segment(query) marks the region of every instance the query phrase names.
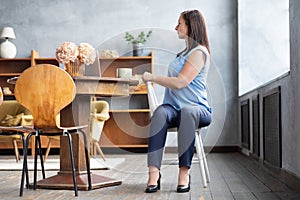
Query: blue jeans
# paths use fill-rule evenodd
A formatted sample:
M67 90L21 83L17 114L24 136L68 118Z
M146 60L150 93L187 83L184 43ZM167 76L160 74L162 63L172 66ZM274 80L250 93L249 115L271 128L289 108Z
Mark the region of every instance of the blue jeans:
M178 131L178 149L179 167L185 166L190 168L192 160L194 154L195 132L196 128L208 126L211 122L211 113L205 108L201 106L194 106L184 107L178 111L171 106L172 105L164 104L158 107L155 111L151 119L150 128L150 133L148 141L148 166L156 166L159 170L161 167L162 157L166 140L168 127L169 128L177 127Z

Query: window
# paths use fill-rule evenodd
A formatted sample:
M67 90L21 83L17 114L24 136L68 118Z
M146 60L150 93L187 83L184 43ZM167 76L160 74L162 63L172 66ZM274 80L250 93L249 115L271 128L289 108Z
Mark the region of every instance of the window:
M289 71L290 61L289 29L289 0L238 0L238 11L239 57L239 96L261 85L266 83L279 76L284 74Z

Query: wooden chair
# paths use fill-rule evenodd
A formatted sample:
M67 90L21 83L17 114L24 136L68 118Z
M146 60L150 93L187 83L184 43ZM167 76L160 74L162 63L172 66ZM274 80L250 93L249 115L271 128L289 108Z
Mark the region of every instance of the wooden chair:
M203 127L199 127L201 128L196 129L195 134L195 144L197 156L199 162L200 172L202 176L202 179L204 187L207 187L207 183L211 182L210 181L210 177L205 153L200 131ZM158 106L159 105L154 90L153 86L151 82L147 82L146 84L148 93L148 100L150 111L151 117ZM171 128L167 130L171 132L177 132L177 129L175 128Z
M51 136L60 135L65 135L68 137L72 170L74 188L75 196L78 196L78 192L75 169L71 133L81 133L84 139L86 162L86 169L87 167L89 189L91 189L91 184L90 167L86 136L83 129L88 126L66 127L61 127L57 121L57 116L63 108L72 102L76 94L76 88L72 77L62 69L56 66L49 64L39 64L26 69L19 77L16 83L14 92L17 100L19 102L30 111L33 117L33 130L35 131L29 133L26 139L24 149L24 157L20 191L20 197L23 193L24 181L24 176L27 171L27 157L28 143L32 135L35 134L35 146L36 152L34 158L34 176L33 189L36 190L37 174L37 156L39 153L41 163L43 180L45 177L44 165L41 151L41 143L40 136L43 135Z

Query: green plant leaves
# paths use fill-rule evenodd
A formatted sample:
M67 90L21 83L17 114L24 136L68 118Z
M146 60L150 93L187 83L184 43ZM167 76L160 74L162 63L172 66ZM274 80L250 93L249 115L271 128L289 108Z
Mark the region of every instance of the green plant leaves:
M127 32L126 32L124 37L127 42L130 43L134 44L139 43L140 43L144 44L151 35L152 34L152 30L148 31L148 32L146 35L144 31L140 32L140 33L136 38L131 34Z

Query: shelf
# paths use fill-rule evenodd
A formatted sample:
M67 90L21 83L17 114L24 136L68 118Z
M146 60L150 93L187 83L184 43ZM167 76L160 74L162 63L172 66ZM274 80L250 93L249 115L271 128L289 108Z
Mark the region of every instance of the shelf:
M110 61L111 60L141 60L148 59L152 59L152 56L121 56L123 57L111 58L99 58L99 59L104 61L106 60Z
M26 61L31 61L31 58L0 58L0 59L1 62L6 61L11 62Z
M0 73L0 76L18 76L22 73Z

